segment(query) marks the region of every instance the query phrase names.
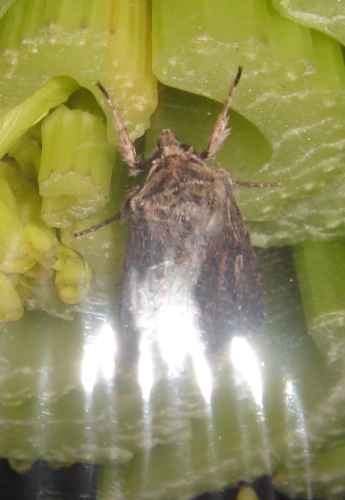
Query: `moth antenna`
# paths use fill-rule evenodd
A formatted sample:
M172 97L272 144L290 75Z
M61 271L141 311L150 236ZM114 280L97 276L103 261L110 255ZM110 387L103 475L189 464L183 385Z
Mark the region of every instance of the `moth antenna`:
M88 228L74 233L74 237L81 237L94 232L116 221L120 220L121 216L121 213L117 213L101 222Z
M120 113L117 108L114 104L108 92L103 85L99 82L97 82L97 86L102 93L108 105L112 112L114 119L115 125L118 135L118 149L122 158L127 164L129 168L130 175L136 175L140 168L135 147L131 140L123 119Z
M216 121L212 132L210 136L207 148L203 153L202 151L201 157L205 159L211 158L215 156L221 148L224 142L230 133L230 128L228 127L229 117L229 111L231 106L233 94L235 89L239 82L242 74L242 68L243 67L239 66L235 77L231 83L229 90L227 99L225 102L223 109L219 115Z

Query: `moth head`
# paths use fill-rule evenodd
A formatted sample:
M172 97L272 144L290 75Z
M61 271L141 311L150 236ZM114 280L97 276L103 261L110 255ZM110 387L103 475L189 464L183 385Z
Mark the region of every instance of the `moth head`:
M164 156L172 156L176 155L180 153L180 147L179 143L176 138L175 133L168 129L165 129L161 131L158 141L158 146L159 148L162 152Z

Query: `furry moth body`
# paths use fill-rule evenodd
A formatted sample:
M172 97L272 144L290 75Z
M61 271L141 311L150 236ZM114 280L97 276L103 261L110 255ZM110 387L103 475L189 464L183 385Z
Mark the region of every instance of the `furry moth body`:
M241 184L257 186L262 184L235 182L229 171L212 166L212 160L221 147L229 132L227 125L232 93L240 78L241 72L241 68L232 84L227 101L216 122L205 151L199 155L192 147L180 144L171 130L163 130L160 135L157 148L149 159L144 161L139 159L118 111L113 105L105 89L98 84L109 105L113 108L114 120L118 134L118 148L132 175L144 170L147 174L144 183L129 194L120 215L113 217L126 220L128 224L128 240L122 289L121 323L126 326L124 343L132 353L138 349L140 342L157 340L162 343L169 335L169 341L187 343L197 337L212 351L222 349L232 335L252 330L263 315L261 278L257 268L255 252L251 244L249 234L234 196L234 185Z

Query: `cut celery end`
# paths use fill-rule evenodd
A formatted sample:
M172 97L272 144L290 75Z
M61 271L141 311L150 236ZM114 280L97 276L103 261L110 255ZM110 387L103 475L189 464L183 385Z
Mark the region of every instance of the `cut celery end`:
M29 255L42 266L46 268L51 268L55 259L58 247L58 241L54 230L46 226L42 223L37 222L36 224L28 224L24 230L24 234L25 242L27 246Z
M114 154L112 149L106 141L106 129L102 119L87 112L79 110L70 110L64 106L60 106L42 123L42 156L39 175L40 196L73 196L77 192L81 197L100 198L103 192L107 200L109 193L110 181Z
M28 271L38 260L43 265L50 266L55 253L57 241L54 231L43 224L40 218L41 203L38 193L33 184L22 176L19 169L15 165L2 162L0 166L0 191L1 195L0 226L0 270L12 273L22 273Z
M126 0L92 0L88 2L76 1L72 8L68 0L57 3L53 2L47 4L44 0L24 0L20 2L14 2L0 20L0 71L3 76L0 83L0 116L24 101L51 78L61 75L67 75L92 92L105 110L109 118L109 137L115 136L111 120L111 113L94 83L101 81L120 106L133 137L141 136L149 124L149 117L157 103L156 86L151 67L150 24L150 6L141 0L130 2ZM25 82L25 85L13 85L14 82Z
M54 284L55 274L52 268L44 267L36 263L32 268L19 276L16 286L17 291L24 303L26 311L43 311L54 317L60 318L66 320L70 320L74 318L76 313L75 309L62 303L58 295Z
M64 77L51 78L51 80L25 100L5 113L1 113L0 124L0 157L3 157L16 143L25 132L43 118L50 110L68 99L68 98L77 87L77 83L70 78Z
M0 307L0 322L15 321L19 320L23 316L24 312L24 307L21 299L11 281L4 273L0 273L0 292L1 296Z
M127 167L117 159L114 169L114 174L112 182L110 200L109 204L97 213L86 218L75 222L68 227L61 230L60 234L62 243L80 254L91 267L93 276L89 297L93 308L97 303L99 308L108 311L104 313L112 315L111 311L114 307L119 290L120 279L123 267L123 262L125 251L125 243L126 229L122 221L117 221L91 233L75 238L75 233L89 228L107 219L120 211L127 185Z
M61 196L57 197L46 197L42 198L41 218L49 226L57 228L65 228L69 227L78 220L86 219L98 210L88 199L82 199L76 196Z
M106 141L106 129L103 119L84 111L75 109L71 110L61 105L42 123L42 155L39 174L39 185L40 193L43 198L42 217L48 224L60 227L67 224L69 219L77 219L84 218L105 206L109 199L111 175L115 156L113 149ZM61 212L61 220L59 220L59 212Z
M273 4L282 15L293 20L298 23L319 30L345 44L344 13L344 4L336 0L329 0L325 2L322 0L293 0L273 0Z
M240 64L245 68L233 102L234 108L255 125L271 145L273 154L252 170L253 180L257 178L280 182L279 189L242 190L239 200L241 209L255 231L256 242L265 245L290 243L310 237L341 234L345 204L342 194L344 187L343 165L345 160L345 151L343 147L345 100L343 90L345 79L345 71L340 47L335 41L281 17L265 2L254 3L248 0L235 5L224 0L217 2L216 8L209 0L193 0L186 5L180 0L171 5L164 1L153 1L153 65L156 76L167 85L207 96L219 101L224 101L229 85ZM221 162L231 166L237 177L241 177L241 169L236 170L230 155ZM244 137L241 145L243 153L252 148L251 142ZM181 33L176 37L176 24ZM335 202L337 210L330 209Z
M34 265L34 261L33 257L29 255L27 246L25 244L23 229L21 221L17 210L8 206L2 201L0 201L0 270L4 272L15 273L24 272Z
M85 262L81 256L71 249L61 245L58 251L56 262L54 264L54 268L56 272L55 283L58 295L61 301L66 304L79 304L88 295L90 288L92 274L89 265Z

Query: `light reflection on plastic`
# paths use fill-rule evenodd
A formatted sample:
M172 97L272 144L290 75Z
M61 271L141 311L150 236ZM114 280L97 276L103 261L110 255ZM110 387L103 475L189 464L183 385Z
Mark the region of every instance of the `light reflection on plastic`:
M241 394L244 386L248 389L257 407L256 416L257 425L260 430L260 434L262 455L267 471L272 471L271 452L272 448L270 444L269 434L266 422L265 410L263 402L263 380L261 370L262 363L256 354L253 348L245 337L236 336L231 340L230 349L230 358L235 371L235 381L239 385ZM240 414L240 425L243 442L246 443L243 448L245 458L247 449L250 450L252 445L248 439L248 422L246 422L245 417ZM250 459L248 456L247 461L248 474L251 470ZM239 408L242 408L240 403Z
M85 343L81 366L81 378L84 389L86 393L91 393L93 390L96 383L101 380L108 382L113 379L115 372L115 367L117 348L114 332L108 323L104 323L97 332L91 335L89 335Z
M239 383L247 385L251 393L256 404L262 409L263 405L263 385L259 361L253 349L247 339L236 335L232 340L230 346L230 355L231 361L235 369L237 378Z
M148 401L150 397L151 391L154 384L154 376L153 359L151 347L150 343L146 342L142 342L140 349L140 354L138 366L138 382L141 388L142 394L144 401Z
M198 322L198 309L192 296L188 273L165 266L164 285L160 289L158 294L155 288L155 279L148 279L142 283L140 293L131 299L136 306L136 324L141 336L139 348L140 356L138 370L138 382L141 388L144 400L148 400L155 381L155 349L159 352L162 359L166 365L169 379L177 379L185 369L187 358L191 358L200 391L206 403L210 402L212 391L212 374L205 355L205 349Z
M203 352L193 352L193 365L196 377L197 382L199 386L200 390L206 404L210 406L212 393L213 385L212 375L210 367Z
M290 421L294 417L295 421L294 423L297 427L297 432L293 433L294 437L300 436L302 442L304 462L305 469L304 473L306 484L308 500L313 498L310 476L311 476L310 465L310 452L308 440L308 430L306 424L302 405L295 386L292 380L288 379L285 384L284 392L285 392L287 407L287 415ZM288 444L292 448L294 443L289 436Z

